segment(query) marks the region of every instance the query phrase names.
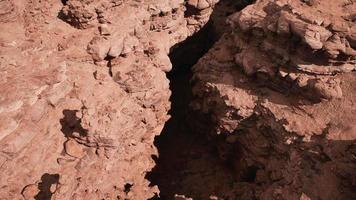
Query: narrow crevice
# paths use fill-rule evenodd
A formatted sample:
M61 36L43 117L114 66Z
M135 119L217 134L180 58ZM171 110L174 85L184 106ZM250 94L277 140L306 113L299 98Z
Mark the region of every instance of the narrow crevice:
M151 185L157 185L160 191L153 199L174 199L174 195L182 195L196 199L208 199L212 196L224 197L224 192L229 190L231 186L237 180L231 166L232 164L220 158L218 145L220 138L207 138L205 132L212 128L213 126L209 117L195 112L190 109L189 104L192 98L192 90L190 80L192 76L191 69L198 61L229 28L225 23L227 16L241 9L254 1L243 1L223 0L216 5L208 23L198 32L184 41L172 47L169 55L173 68L171 72L167 73L167 77L170 81L171 99L171 109L168 113L172 116L166 123L164 128L160 135L155 138L155 145L158 149L159 157L154 159L156 163L155 168L147 175L147 179L151 181ZM246 182L254 181L257 169L251 168L244 178ZM195 10L190 7L185 15L194 14Z
M112 66L112 62L111 62L114 57L108 56L104 59L107 61L108 73L110 77L113 77Z
M80 134L77 136L83 137L87 136L88 132L87 134L88 131L82 127L81 123L81 119L77 117L76 113L80 111L78 110L69 110L65 109L67 110L63 110L63 116L64 116L61 120L60 118L60 123L62 127L61 130L65 137L69 138L74 137L76 137L72 134L76 133Z
M216 39L211 23L209 23L197 33L183 42L172 47L171 52L169 56L173 65L172 71L166 74L170 82L170 88L172 92L171 99L171 109L169 113L171 116L170 120L166 123L164 128L160 135L155 140L155 144L159 152L159 158L155 158L156 166L150 174L148 174L148 178L152 183L152 185L158 185L160 192L154 199L174 199L174 194L188 194L192 196L199 197L193 192L189 192L184 185L191 172L195 173L198 169L194 163L196 162L204 162L203 154L209 155L214 154L214 148L208 145L208 142L200 138L198 134L193 130L189 128L189 122L188 118L191 114L189 107L189 103L192 96L191 90L190 79L192 75L191 68L210 48L214 43ZM195 182L203 184L204 179L195 178Z
M228 191L236 178L229 163L220 158L218 148L219 138L207 138L204 132L209 130L211 123L209 116L204 116L191 110L189 106L192 96L192 90L190 82L192 74L191 69L198 61L213 45L228 28L225 24L226 17L237 10L242 8L252 1L244 2L238 2L230 0L225 0L216 5L209 21L201 30L181 43L176 45L171 48L170 59L173 65L172 71L166 74L170 82L170 88L172 92L171 99L171 109L169 112L171 119L166 123L164 128L160 135L156 137L155 144L159 153L159 157L155 158L156 166L147 176L153 185L157 185L161 193L152 199L174 199L174 195L182 195L196 199L209 199L211 195L223 197L225 191ZM244 178L248 181L253 181L255 178L255 173L256 169L252 168Z
M199 12L200 11L196 8L190 5L186 5L185 17L191 17L189 16L197 15Z

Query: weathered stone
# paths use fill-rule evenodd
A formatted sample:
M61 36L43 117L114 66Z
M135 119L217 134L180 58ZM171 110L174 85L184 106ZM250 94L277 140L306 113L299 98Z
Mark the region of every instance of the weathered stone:
M101 24L99 27L100 34L106 36L110 35L111 34L110 31L109 26L106 24Z
M64 144L64 148L66 153L71 156L77 158L82 158L85 154L85 153L82 146L74 140L72 139L68 139Z

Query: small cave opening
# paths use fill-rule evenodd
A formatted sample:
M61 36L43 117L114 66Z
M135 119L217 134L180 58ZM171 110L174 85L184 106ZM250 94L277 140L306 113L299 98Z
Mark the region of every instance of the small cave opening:
M173 68L166 76L170 81L171 99L171 109L168 113L172 116L166 123L160 135L155 138L155 145L158 149L159 157L154 157L156 164L155 168L147 174L147 178L151 183L152 186L156 184L161 192L151 199L175 199L175 195L182 195L196 199L208 199L215 196L224 197L224 193L228 191L236 180L234 173L231 166L220 158L217 145L217 138L213 139L207 137L205 132L211 124L209 116L205 116L190 109L189 104L193 98L190 80L192 76L192 68L198 61L214 44L220 37L228 27L225 22L227 16L241 9L253 1L243 1L223 0L216 5L208 23L199 31L184 41L172 47L169 55ZM249 181L255 177L248 177Z

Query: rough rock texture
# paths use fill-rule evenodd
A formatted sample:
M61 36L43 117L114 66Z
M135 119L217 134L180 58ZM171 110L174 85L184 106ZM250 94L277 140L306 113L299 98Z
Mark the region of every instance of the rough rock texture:
M356 28L352 18L356 4L346 1L334 1L330 3L314 1L307 3L299 1L287 2L289 1L278 1L274 2L266 1L260 1L256 4L248 7L241 12L237 13L230 17L229 21L235 33L235 40L237 44L238 52L235 56L236 63L243 67L244 72L249 76L257 74L263 81L270 82L272 79L272 84L283 85L290 88L290 83L284 83L286 78L294 83L293 86L296 92L317 102L320 98L328 99L341 97L342 93L339 79L327 75L335 75L341 73L350 72L355 70L355 60L356 54L354 42L354 37ZM260 59L254 60L256 54L261 55ZM325 75L321 77L316 75Z
M231 28L193 68L194 77L192 78L194 99L192 106L195 110L209 115L216 130L210 130L208 135L217 138L220 158L233 166L236 180L231 183L232 189L217 198L222 199L283 199L290 200L321 199L325 200L340 199L356 199L356 130L355 117L356 81L355 27L354 18L356 7L356 1L323 1L319 0L307 1L257 0L255 3L230 16L227 21Z
M0 199L148 199L158 192L157 186L149 186L149 181L145 179L145 175L154 165L151 155L157 154L153 144L154 136L160 133L168 116L170 91L165 72L171 70L171 64L167 55L171 46L197 31L207 22L215 1L201 1L197 4L191 1L188 9L185 1L151 0L142 1L132 0L103 1L85 0L50 1L28 0L1 0L0 5L0 74L0 178Z
M168 118L170 90L166 73L173 68L168 54L173 46L199 31L208 22L219 0L0 0L0 161L0 199L147 199L159 195L159 188L149 181L146 174L156 165L151 155L157 155L154 139L162 130ZM224 16L230 15L225 26L223 17L214 22L216 33L223 36L193 69L192 83L194 99L191 103L196 115L182 117L192 122L191 129L199 129L200 136L187 139L196 146L187 149L186 139L168 142L166 146L185 148L179 159L171 161L167 168L181 161L187 163L187 170L178 173L182 178L181 191L167 198L190 199L194 192L196 199L260 199L313 200L356 199L356 108L355 65L356 47L355 18L356 2L352 0L258 0L240 12L232 13L234 4L227 4L222 7L228 9ZM182 161L187 155L192 159Z

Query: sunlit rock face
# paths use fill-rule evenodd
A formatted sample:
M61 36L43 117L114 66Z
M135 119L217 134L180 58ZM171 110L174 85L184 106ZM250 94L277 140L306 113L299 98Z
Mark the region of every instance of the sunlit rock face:
M206 2L203 9L200 5L191 5L199 11L190 15L186 15L187 3L182 0L171 1L165 0L138 1L134 0L102 1L80 0L20 1L5 0L0 2L0 28L1 75L0 82L1 93L0 102L0 199L148 199L159 193L157 186L152 185L144 176L155 164L151 157L157 152L153 144L154 137L160 133L168 117L170 91L169 82L165 74L172 68L168 55L170 47L198 31L207 22L215 2Z

